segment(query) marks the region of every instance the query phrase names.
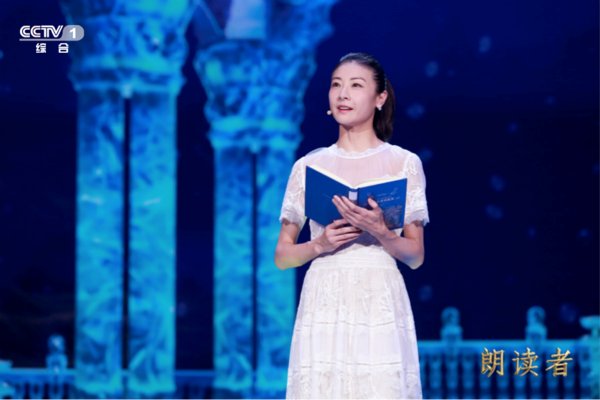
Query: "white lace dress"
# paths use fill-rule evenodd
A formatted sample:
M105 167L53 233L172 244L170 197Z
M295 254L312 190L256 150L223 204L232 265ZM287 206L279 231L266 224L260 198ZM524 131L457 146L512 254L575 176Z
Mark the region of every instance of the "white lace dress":
M412 310L404 281L395 261L371 235L363 233L359 238L332 253L318 257L311 264L305 276L293 332L288 373L286 398L422 398L417 342ZM405 223L420 220L425 224L429 221L425 192L425 178L420 159L414 154L400 147L385 143L360 153L348 153L335 145L314 151L298 160L294 165L288 182L280 217L296 224L301 228L305 223L304 208L304 181L306 165L317 165L330 171L356 185L368 179L390 176L408 177ZM323 233L324 227L310 219L311 239ZM401 228L396 231L400 236Z

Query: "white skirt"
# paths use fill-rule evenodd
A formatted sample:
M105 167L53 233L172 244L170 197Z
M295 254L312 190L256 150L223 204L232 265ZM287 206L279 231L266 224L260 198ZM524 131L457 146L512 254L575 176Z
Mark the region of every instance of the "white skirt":
M290 354L286 398L422 398L417 341L411 306L403 278L393 258L379 247L371 247L315 259L306 273L295 322Z

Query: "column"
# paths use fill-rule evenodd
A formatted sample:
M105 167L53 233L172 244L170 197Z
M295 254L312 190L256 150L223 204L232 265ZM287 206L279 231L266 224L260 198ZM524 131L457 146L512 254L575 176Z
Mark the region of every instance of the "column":
M188 54L184 34L197 2L191 0L129 2L97 2L89 0L63 0L62 5L68 21L83 26L86 33L84 40L71 44L70 50L73 61L70 76L80 97L79 147L89 141L85 151L80 151L78 170L78 202L90 201L88 194L103 190L104 181L87 177L97 170L106 174L105 164L111 166L110 205L88 211L89 205L77 206L86 209L78 213L76 388L85 396L98 397L166 397L175 390L175 292L176 98L183 81L180 69ZM100 234L111 239L111 258L109 262L100 250L103 238L88 241ZM98 294L108 291L105 300L111 307L98 308ZM106 355L106 361L88 357L90 352ZM128 371L126 388L121 373L124 363ZM123 316L127 312L127 325L123 333ZM107 271L99 275L99 267ZM124 276L129 286L124 288ZM103 233L108 224L110 232Z
M314 55L317 46L331 31L329 12L334 0L286 1L275 2L272 12L272 36L264 44L264 55L261 61L266 89L256 100L263 112L259 133L261 149L258 153L256 171L257 203L257 339L256 394L263 397L281 397L285 395L291 338L296 310L296 287L294 270L281 272L274 264L274 253L280 228L279 213L289 173L296 156L296 150L301 138L300 125L304 118L304 93L316 67ZM323 96L327 95L327 88L323 88Z
M261 78L257 55L261 50L253 43L241 40L220 43L198 53L194 64L208 96L205 112L211 126L209 138L215 152L214 269L214 357L215 378L213 385L217 397L252 397L255 357L254 308L255 284L254 261L254 151L257 147L256 143L257 121L255 114L260 108L251 92L259 90L254 83Z
M123 179L124 159L123 148L124 126L123 101L117 91L80 90L78 102L77 176L76 279L76 315L75 384L79 396L122 397L122 381L121 366L122 362L123 252Z
M280 227L279 214L288 175L295 158L296 143L290 143L289 147L282 149L266 148L258 155L256 177L258 202L257 215L257 249L258 255L257 284L257 330L258 358L256 376L256 392L261 396L269 396L284 397L287 379L288 360L296 308L295 274L293 270L282 272L274 264L274 254Z
M175 95L167 92L134 94L131 99L130 179L129 266L128 315L129 319L128 344L128 395L135 397L148 397L169 395L175 391L174 373L175 369L175 312L176 262L175 257L176 235L175 229L176 211L176 137L175 122L176 110Z
M271 3L257 2L245 12L243 7L236 8L234 17L238 22L247 19L261 29L238 29L231 35L231 24L217 43L198 51L195 66L208 96L205 112L211 126L210 139L216 153L217 194L215 200L215 345L215 385L217 389L258 396L283 396L285 390L290 342L295 312L295 275L293 271L281 272L274 265L274 251L279 230L278 216L287 180L301 136L299 128L304 116L303 93L315 69L314 48L332 29L327 20L330 7L336 0L314 1L275 1ZM227 170L232 175L236 169L255 172L246 182L226 180L219 171ZM253 241L252 233L238 236L241 223L256 228ZM255 188L254 203L247 204L240 196ZM237 210L237 225L221 214L230 212L230 206ZM222 203L234 195L240 203L228 206ZM231 329L239 340L232 343L228 336ZM268 16L267 28L258 14ZM229 251L235 243L238 255ZM244 371L246 378L239 378L240 371ZM223 151L232 146L239 150ZM245 316L246 310L256 315ZM237 276L235 281L230 280L233 273Z
M254 192L252 175L253 171L253 156L246 148L233 145L218 144L213 140L215 148L215 234L214 305L214 360L215 380L213 384L218 397L232 395L236 397L247 397L252 395L254 346L253 320L254 316L253 291L254 282L253 263L253 200Z

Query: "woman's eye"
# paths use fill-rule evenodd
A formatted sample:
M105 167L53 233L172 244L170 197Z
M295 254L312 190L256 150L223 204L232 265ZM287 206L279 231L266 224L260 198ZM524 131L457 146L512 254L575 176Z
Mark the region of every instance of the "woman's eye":
M331 87L338 87L339 85L339 83L337 82L333 82L331 85Z
M355 83L351 86L356 87L362 87L362 85L358 83Z

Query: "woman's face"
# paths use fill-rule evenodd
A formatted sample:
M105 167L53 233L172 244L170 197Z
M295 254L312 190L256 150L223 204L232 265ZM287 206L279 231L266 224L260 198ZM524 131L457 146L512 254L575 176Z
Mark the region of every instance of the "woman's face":
M338 67L333 73L329 93L329 100L331 113L338 123L348 129L352 128L357 130L372 129L374 114L376 107L383 105L387 96L386 90L380 94L376 93L377 85L374 79L374 74L372 70L355 62L346 62Z

